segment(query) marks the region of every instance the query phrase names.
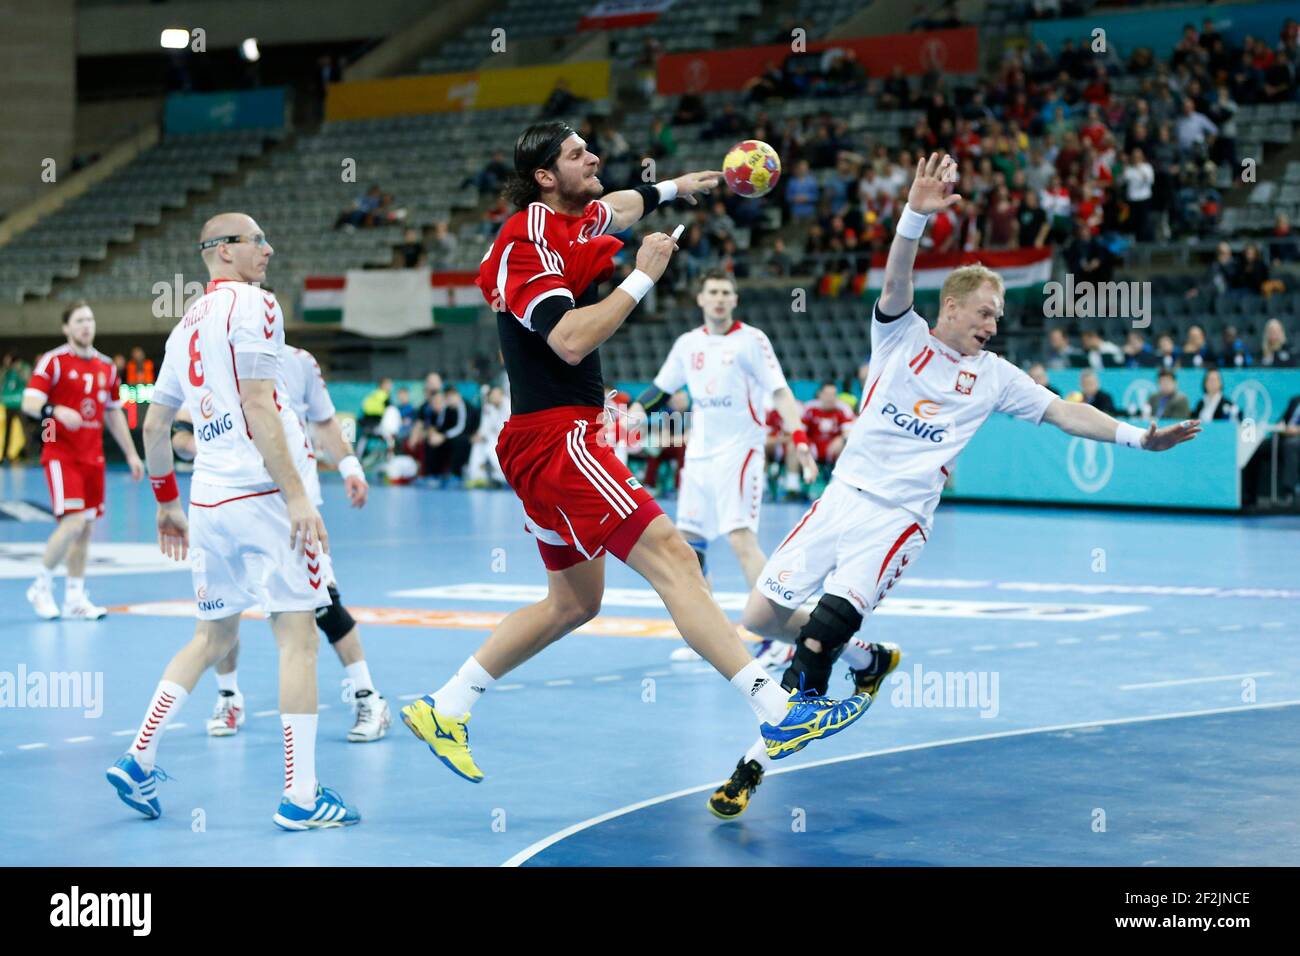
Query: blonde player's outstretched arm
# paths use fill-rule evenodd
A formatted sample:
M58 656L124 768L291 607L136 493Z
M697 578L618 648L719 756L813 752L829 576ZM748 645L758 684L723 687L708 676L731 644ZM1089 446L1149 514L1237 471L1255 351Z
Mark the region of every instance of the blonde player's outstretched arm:
M957 175L957 164L950 155L935 153L919 159L906 205L901 213L887 259L879 305L879 312L892 316L904 313L913 303L912 273L920 241L930 215L960 202L961 197L951 191Z
M1098 441L1112 442L1151 451L1163 451L1196 437L1201 430L1201 422L1193 420L1184 421L1160 429L1153 421L1145 432L1136 426L1118 421L1109 415L1085 403L1056 399L1048 407L1043 420L1072 435Z

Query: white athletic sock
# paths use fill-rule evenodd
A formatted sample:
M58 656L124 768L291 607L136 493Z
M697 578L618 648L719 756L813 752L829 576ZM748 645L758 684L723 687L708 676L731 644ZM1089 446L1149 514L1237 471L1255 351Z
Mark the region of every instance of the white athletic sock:
M47 568L42 565L39 570L37 578L37 583L48 589L52 589L53 585L54 569Z
M242 696L237 685L237 669L227 674L216 672L216 678L218 685L219 691L230 691L237 697Z
M730 680L731 684L744 695L760 721L777 724L785 717L789 695L776 679L771 678L757 661L751 661Z
M181 685L163 679L158 684L143 721L129 751L144 770L149 771L154 768L158 744L167 724L184 703L189 694Z
M285 776L284 785L284 795L297 805L307 808L315 806L317 781L314 761L318 714L287 714L281 713L283 735Z
M858 670L868 667L874 659L874 654L867 643L856 637L852 637L847 643L841 655L841 659L852 669Z
M351 681L354 693L367 690L374 692L375 690L369 670L367 662L363 660L345 666L346 680Z
M470 656L453 677L432 695L438 710L446 715L458 717L471 711L472 707L495 680L474 657Z
M70 602L84 597L85 591L85 584L84 577L76 578L68 576L66 580L65 589L65 600Z
M746 762L753 760L758 761L765 772L772 764L772 759L767 753L766 746L763 740L759 738L746 753L744 758Z

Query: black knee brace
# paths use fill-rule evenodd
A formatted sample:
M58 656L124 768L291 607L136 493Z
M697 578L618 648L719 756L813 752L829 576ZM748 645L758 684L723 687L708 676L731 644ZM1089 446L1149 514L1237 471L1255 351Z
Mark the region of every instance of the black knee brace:
M316 609L316 621L318 626L327 637L330 644L335 644L346 636L354 628L356 623L346 608L341 604L339 592L335 584L330 584L327 589L331 599L331 605Z
M861 626L862 616L850 602L836 595L823 594L806 624L801 629L794 658L783 677L782 686L791 691L802 688L806 692L822 694L826 693L833 666L849 640ZM821 651L812 651L805 642L809 639L816 639L821 645Z

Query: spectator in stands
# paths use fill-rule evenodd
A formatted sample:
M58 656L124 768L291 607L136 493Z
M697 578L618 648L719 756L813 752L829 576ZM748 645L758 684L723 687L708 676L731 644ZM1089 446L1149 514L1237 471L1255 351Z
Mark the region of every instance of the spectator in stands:
M1147 410L1148 417L1156 419L1171 419L1178 420L1187 419L1191 413L1188 398L1178 390L1176 377L1173 371L1168 369L1161 369L1157 377L1157 392L1150 397Z
M126 366L124 382L129 385L152 384L155 380L154 362L145 355L144 349L140 346L136 346L131 349L131 357Z
M1289 504L1300 489L1300 394L1291 398L1279 421L1281 426L1277 439L1279 443L1279 493L1282 503Z
M415 419L415 408L410 399L410 390L406 387L399 387L396 392L393 404L399 415L399 426L396 437L399 444L405 444L408 438Z
M404 232L402 243L397 247L394 262L396 268L412 269L423 266L426 262L426 254L424 246L420 238L420 230L408 227Z
M113 362L119 382L126 382L127 360L125 355L119 353L114 355Z
M442 471L447 455L445 434L438 428L438 424L445 416L445 395L442 389L431 391L426 377L425 400L417 411L409 440L411 452L421 463L421 476L432 481L441 481Z
M1017 214L1017 245L1021 248L1043 248L1051 232L1051 224L1042 206L1039 194L1036 190L1030 188L1025 191L1024 197Z
M1203 395L1192 413L1192 417L1204 422L1215 420L1237 420L1239 410L1224 396L1222 377L1218 368L1212 366L1206 369L1203 381Z
M496 442L504 425L510 414L508 402L501 387L495 386L488 389L482 407L479 425L472 438L465 483L467 488L501 486L507 484L496 453Z
M446 441L442 447L445 451L445 471L441 472L446 483L460 482L471 451L471 438L476 433L480 423L480 412L478 406L467 404L459 390L453 385L449 385L444 391L445 400L443 417L437 421L436 427L444 434Z
M748 122L744 116L738 112L733 104L728 101L701 134L701 138L706 140L717 139L724 139L729 143L743 136L747 130Z
M1214 363L1221 367L1244 367L1252 364L1252 358L1244 342L1239 336L1236 326L1229 324L1222 329L1221 336L1221 349Z
M1104 367L1117 367L1124 365L1125 357L1123 351L1115 344L1104 339L1099 331L1095 327L1082 330L1080 337L1085 363L1094 370L1099 370Z
M794 174L787 183L785 197L791 218L796 221L804 221L812 219L816 213L821 191L817 178L811 173L808 161L800 159L795 167Z
M1068 270L1074 274L1076 283L1081 280L1097 283L1110 281L1113 274L1115 257L1108 247L1093 232L1087 222L1077 222L1075 230L1075 236L1065 247L1063 254Z
M1150 344L1146 340L1142 332L1135 330L1130 330L1127 334L1125 344L1123 348L1125 368L1148 368L1155 367L1159 362L1157 355ZM1169 344L1172 348L1172 338Z
M655 118L652 122L648 152L650 157L656 161L674 156L677 151L677 145L671 129L661 118Z
M1093 369L1085 369L1080 375L1080 392L1077 397L1073 395L1071 398L1094 407L1112 416L1118 413L1111 395L1100 388L1099 378Z
M555 86L543 106L540 118L562 118L570 115L577 106L585 101L571 92L568 81L562 77L556 80Z
M369 187L365 193L358 197L350 208L339 213L334 224L335 229L346 227L352 229L373 225L375 213L379 208L383 199L383 193L377 184Z
M25 416L21 412L22 397L31 373L30 365L12 354L5 354L0 369L0 462L14 462L20 460L26 444Z
M486 237L494 237L499 230L501 226L511 213L504 190L497 197L496 201L484 211L480 227L481 234Z
M853 412L838 398L838 390L834 382L824 382L819 388L816 401L805 410L803 417L803 425L813 447L815 460L822 465L831 465L835 463L843 449L847 435L847 427L854 419Z
M671 122L675 125L694 125L703 121L707 115L703 100L696 93L686 93L679 99L677 107L672 116Z
M1002 250L1011 248L1017 242L1018 236L1017 210L1005 185L997 185L990 200L981 233L984 237L984 247L993 250Z
M1270 256L1274 263L1288 263L1297 261L1300 257L1300 248L1297 244L1287 213L1279 211L1277 214L1272 232L1272 238L1269 242Z
M1210 153L1210 157L1214 162L1237 167L1236 147L1237 131L1236 114L1239 108L1237 104L1232 98L1230 88L1224 83L1217 87L1214 101L1207 107L1207 116L1219 129Z
M1296 360L1288 345L1286 331L1281 321L1276 318L1270 318L1264 326L1260 365L1264 367L1281 368L1291 368L1296 366Z
M895 65L892 69L889 76L883 83L877 101L881 110L898 110L910 108L912 100L912 94L908 80L903 71L901 65Z
M775 277L785 277L792 274L794 266L794 260L786 251L784 238L776 237L765 258L765 268L767 275Z
M377 425L389 403L393 388L393 382L391 378L385 377L380 380L377 388L364 397L361 406L361 418L360 425L364 428L370 426Z
M1155 171L1140 148L1134 148L1130 153L1127 162L1123 165L1121 174L1125 187L1125 195L1129 208L1133 234L1139 242L1151 242L1154 237L1151 216L1152 199L1155 179Z
M1218 126L1197 109L1193 98L1185 97L1182 106L1182 112L1175 123L1175 129L1180 150L1187 154L1194 154L1196 150L1201 149L1218 133Z
M1252 242L1243 247L1237 275L1238 281L1238 288L1268 297L1277 292L1284 290L1285 286L1280 280L1271 278L1269 268L1262 258L1257 245Z
M1194 324L1189 326L1180 357L1181 367L1193 367L1200 368L1207 364L1213 364L1214 356L1207 344L1203 329L1198 325Z
M1031 380L1059 396L1059 391L1051 384L1046 370L1044 366L1041 362L1036 362L1031 364L1027 372Z
M1159 368L1172 370L1181 367L1180 354L1173 335L1168 332L1163 332L1156 338L1156 363Z
M457 263L459 248L459 239L451 232L447 220L440 220L435 221L432 234L427 245L430 264L435 271L440 270L444 271L454 268Z
M504 151L496 150L481 170L472 177L468 177L461 183L462 187L473 184L477 189L481 197L498 193L503 187L511 172L511 168L506 161Z
M1048 369L1057 370L1071 367L1072 363L1082 353L1070 343L1069 338L1064 328L1057 326L1049 330L1042 362Z

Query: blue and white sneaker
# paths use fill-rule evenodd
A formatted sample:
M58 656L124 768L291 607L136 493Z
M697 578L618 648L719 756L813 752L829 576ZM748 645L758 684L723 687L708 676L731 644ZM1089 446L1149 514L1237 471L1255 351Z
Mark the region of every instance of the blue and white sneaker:
M814 740L837 734L863 716L871 703L871 697L865 694L856 694L840 702L814 692L802 690L791 694L786 715L779 724L762 723L760 730L769 757L774 760L790 756Z
M282 829L294 831L348 826L358 824L361 818L358 811L347 806L336 791L317 784L316 801L314 808L303 808L292 802L288 797L284 797L277 812L272 821Z
M119 758L106 772L107 779L116 789L121 800L130 807L152 820L161 816L161 808L156 795L157 783L170 779L161 769L156 767L151 771L145 771L132 754L128 753Z

